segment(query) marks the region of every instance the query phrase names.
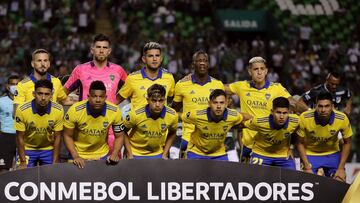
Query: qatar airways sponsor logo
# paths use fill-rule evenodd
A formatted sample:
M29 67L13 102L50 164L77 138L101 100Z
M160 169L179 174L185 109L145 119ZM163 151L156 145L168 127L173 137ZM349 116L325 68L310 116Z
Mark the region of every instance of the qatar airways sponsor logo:
M10 182L4 187L3 194L8 201L17 201L21 200L30 201L38 200L42 201L49 200L86 201L92 200L96 201L111 200L116 201L125 200L136 201L140 200L163 201L191 200L212 201L222 200L231 201L246 201L250 200L269 201L275 201L279 200L290 201L310 201L314 199L314 187L320 184L310 182L300 183L296 182L288 183L277 182L273 183L261 182L257 183L241 182L234 183L228 182L156 182L158 183L149 182L139 185L137 188L133 182L112 182L108 183L102 182L72 182L66 184L62 182L41 182L37 184L33 182L26 182L22 183L16 182ZM140 194L140 188L142 189Z

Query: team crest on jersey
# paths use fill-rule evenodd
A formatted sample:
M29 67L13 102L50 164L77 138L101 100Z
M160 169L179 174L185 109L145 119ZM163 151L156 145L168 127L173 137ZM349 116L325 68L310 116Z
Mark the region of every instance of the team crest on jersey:
M271 96L270 94L265 94L266 101L267 100L269 100Z
M337 135L337 131L335 130L330 130L330 134L333 136L336 136Z
M189 93L191 94L195 94L195 91L193 90Z
M161 124L161 129L162 131L166 130L166 124Z
M106 128L108 127L109 123L107 122L103 122L103 127Z
M228 128L228 126L223 126L224 133L225 132L226 132Z
M111 81L114 81L115 77L114 75L110 75L109 77Z
M54 123L55 125L54 120L48 120L48 124L50 127L54 127Z

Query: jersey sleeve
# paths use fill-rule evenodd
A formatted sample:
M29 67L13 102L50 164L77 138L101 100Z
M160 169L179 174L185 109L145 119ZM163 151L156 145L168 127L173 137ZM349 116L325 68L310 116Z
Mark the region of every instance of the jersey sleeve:
M118 85L117 87L119 91L123 86L125 83L127 76L127 74L125 70L120 66L119 70L120 78L119 83L118 81Z
M299 126L296 132L296 134L300 137L305 137L305 127L304 120L303 116L300 116L299 121Z
M353 134L352 128L348 118L347 117L346 115L345 118L345 119L343 123L342 133L344 138L348 138L352 136Z
M60 113L59 111L59 114L55 123L54 130L55 131L61 131L63 130L64 122L64 118L63 120L64 116L64 110L62 109Z
M314 89L310 89L309 91L305 92L302 96L303 99L305 103L309 105L310 102L314 102L315 100L316 94Z
M65 84L64 87L70 91L68 92L71 92L77 89L80 85L80 69L78 65L72 72L69 78Z
M126 115L126 117L124 121L124 126L129 129L134 128L136 125L136 117L135 110L132 108L129 113L130 114Z
M119 133L123 131L124 129L124 125L123 123L121 110L118 108L116 112L115 118L113 123L112 126L114 133Z
M127 77L127 80L126 78L125 83L119 91L118 94L122 97L126 99L130 97L131 97L131 96L133 93L133 89L131 85L131 77Z
M229 83L229 88L232 93L235 94L239 95L240 90L239 86L239 82L235 82L230 84Z
M244 126L249 129L252 130L256 131L258 130L257 123L257 118L255 117L249 120L245 121Z
M174 96L173 101L176 102L181 102L183 101L183 97L181 89L181 84L178 82L177 84L176 82Z
M176 113L173 118L171 124L170 122L169 130L174 131L178 130L177 129L178 123L178 117Z
M15 118L14 127L15 130L24 132L26 130L26 126L24 122L24 120L23 111L22 111L19 109L18 109L15 114Z
M21 82L19 82L16 87L17 88L16 91L17 91L14 97L13 103L14 102L16 104L21 104L25 102L25 94L26 90Z
M57 101L59 101L63 100L67 98L67 96L64 90L60 80L57 77L54 81L54 86L56 86L56 89L53 91L57 91Z
M194 111L187 111L189 112L184 112L181 117L182 117L182 121L186 123L188 123L195 124L196 122L196 116L195 118L196 114L195 116L196 112Z
M64 127L72 129L75 128L77 121L76 116L76 112L75 107L74 105L70 107L64 117Z
M279 82L278 85L277 89L278 93L278 97L283 97L287 98L291 97L291 96L287 89L283 87Z
M235 119L234 125L238 125L239 124L243 121L243 117L242 114L237 112L236 121Z
M174 96L175 88L175 81L173 76L171 74L170 81L171 79L170 84L171 82L169 89L168 97L173 97Z

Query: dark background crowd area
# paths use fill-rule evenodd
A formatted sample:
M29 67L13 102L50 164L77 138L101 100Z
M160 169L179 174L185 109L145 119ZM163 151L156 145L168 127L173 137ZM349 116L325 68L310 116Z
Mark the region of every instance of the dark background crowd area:
M292 95L300 95L315 85L323 83L328 71L337 71L343 74L342 85L353 91L353 110L350 117L354 132L354 152L359 152L358 136L360 127L360 79L359 68L360 50L359 46L360 22L360 1L352 0L339 0L340 8L333 15L315 16L293 15L288 11L282 11L274 0L269 1L231 0L150 0L103 0L9 0L0 2L0 74L1 92L5 91L4 85L8 76L12 74L27 75L32 71L30 64L32 51L38 48L46 48L52 55L51 73L59 77L70 74L73 68L78 64L91 60L90 48L93 36L97 33L108 34L112 40L112 62L122 65L128 73L140 68L141 47L148 41L156 41L163 45L164 62L163 66L171 72L177 81L191 71L190 66L193 52L204 49L210 56L211 75L227 84L239 80L249 79L246 67L249 59L254 56L262 56L267 59L269 69L268 80L282 83ZM231 32L224 30L216 14L218 9L264 10L268 12L269 18L274 19L267 26L267 32ZM316 3L318 0L294 0L295 3Z

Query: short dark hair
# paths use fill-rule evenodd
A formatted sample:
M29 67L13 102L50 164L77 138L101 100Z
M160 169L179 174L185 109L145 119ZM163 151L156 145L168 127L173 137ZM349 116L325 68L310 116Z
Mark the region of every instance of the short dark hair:
M332 104L333 100L333 97L331 93L327 92L321 92L321 93L317 95L316 99L316 103L318 103L319 100L327 100L331 101Z
M337 79L341 79L341 74L339 72L335 71L331 71L331 73L330 71L326 78L327 79L331 76L332 76Z
M7 80L7 84L10 84L10 80L17 79L19 80L21 78L17 75L13 75L9 76Z
M204 55L209 61L209 57L208 55L205 51L201 50L200 50L196 52L192 55L192 65L191 63L193 69L195 67L196 59L199 55Z
M44 53L48 54L50 60L51 56L50 54L47 50L43 49L37 49L33 51L32 54L32 60L36 59L35 58L35 55L42 53Z
M278 97L274 99L272 103L273 107L272 107L273 109L278 108L288 108L290 107L290 103L288 99L284 97Z
M217 89L213 90L210 94L209 99L212 100L220 96L222 96L222 95L226 97L226 94L224 90L220 89Z
M95 80L97 81L93 81L90 85L89 91L94 90L102 90L106 92L106 88L103 82L99 80Z
M159 84L154 84L148 88L147 91L147 97L149 98L156 95L157 94L158 94L162 97L165 97L166 93L166 91L165 87Z
M111 44L110 38L106 35L101 33L96 35L95 35L93 39L93 44L94 44L99 41L106 41L110 44L109 45Z
M149 42L145 44L143 48L143 55L145 55L145 54L148 50L157 49L160 51L161 54L161 45L159 43L155 42Z
M38 80L35 84L35 90L39 88L47 88L51 90L53 90L53 83L51 81L44 79L42 80Z

